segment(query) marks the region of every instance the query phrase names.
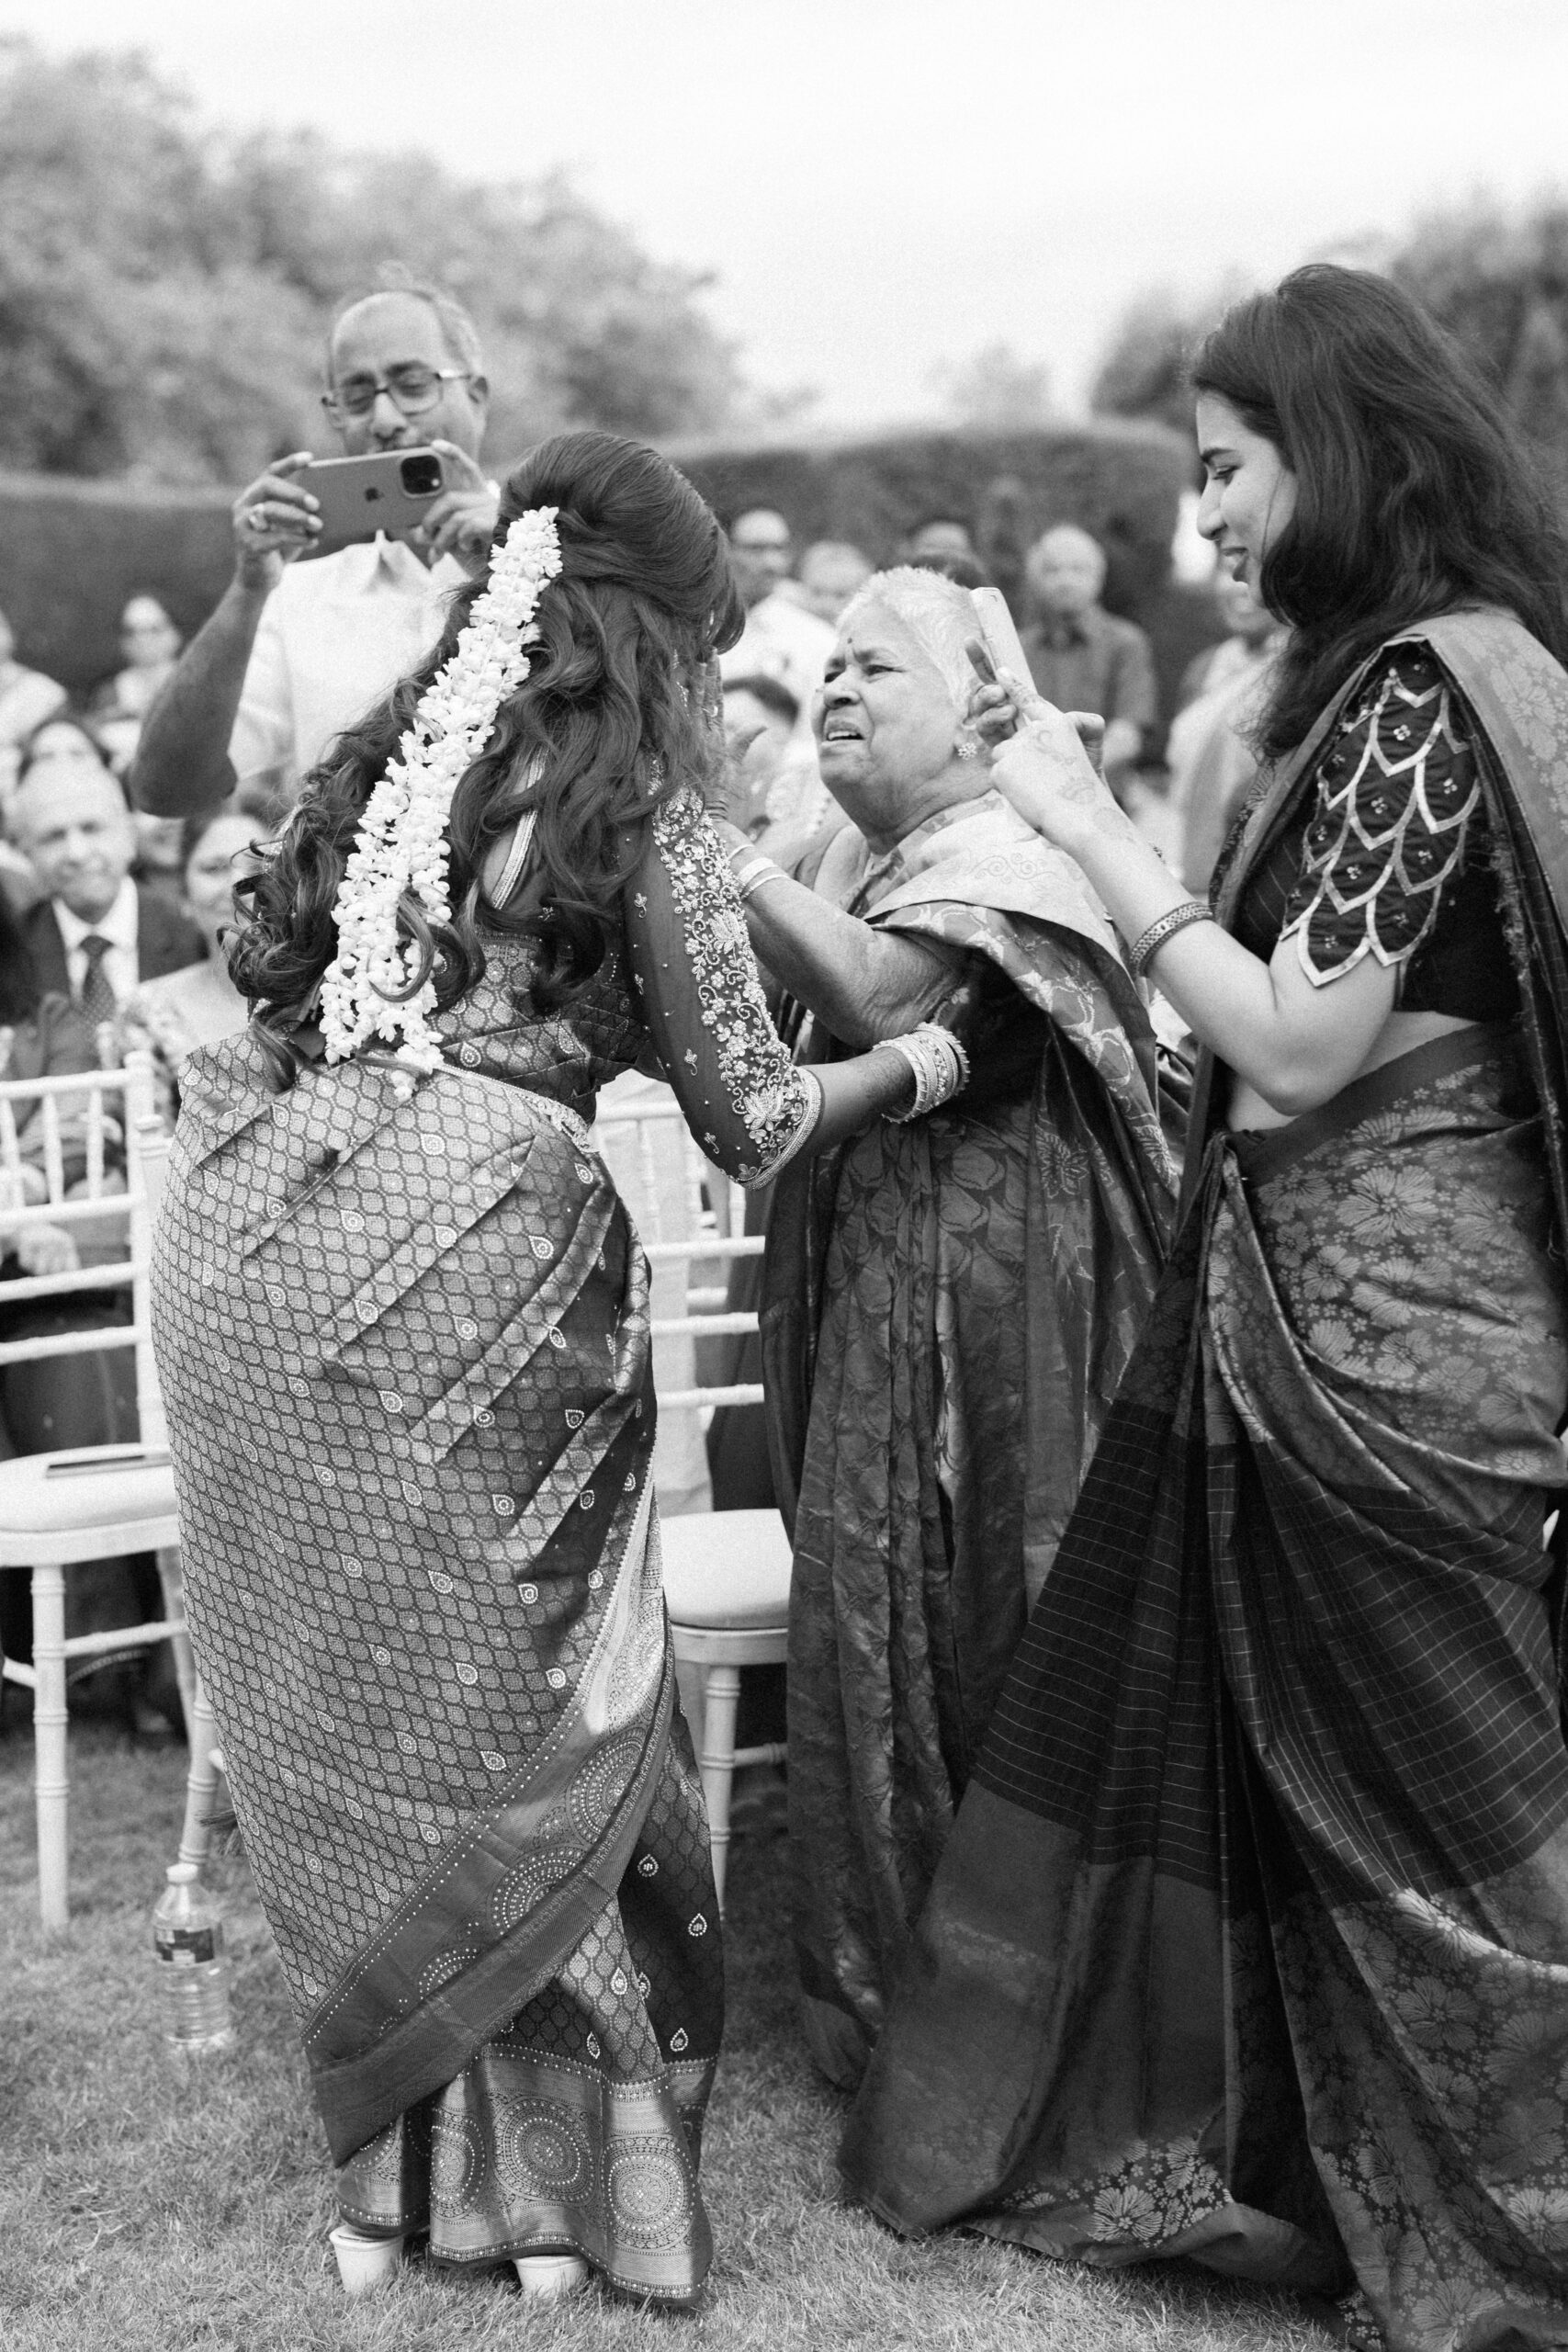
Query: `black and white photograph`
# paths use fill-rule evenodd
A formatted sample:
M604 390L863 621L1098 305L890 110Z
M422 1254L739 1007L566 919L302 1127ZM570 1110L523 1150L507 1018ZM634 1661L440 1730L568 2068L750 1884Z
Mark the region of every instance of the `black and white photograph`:
M0 2352L1568 2352L1568 11L1559 0L643 0L0 2Z

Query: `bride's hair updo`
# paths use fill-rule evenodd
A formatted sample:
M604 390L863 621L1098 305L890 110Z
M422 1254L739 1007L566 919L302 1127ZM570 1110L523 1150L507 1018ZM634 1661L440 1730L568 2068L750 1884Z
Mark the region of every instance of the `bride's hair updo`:
M877 605L894 614L919 644L942 676L953 695L956 713L963 715L976 679L965 650L967 641L981 635L979 616L971 593L939 572L913 566L897 566L873 574L855 593L839 618L838 628L842 635L867 606Z
M1301 741L1340 685L1384 639L1410 624L1468 603L1506 606L1561 660L1568 659L1563 589L1568 576L1568 539L1530 455L1508 421L1500 391L1417 301L1386 279L1335 265L1311 264L1234 307L1202 343L1192 370L1193 390L1224 398L1248 428L1272 443L1297 481L1296 508L1263 560L1261 600L1293 629L1260 730L1260 748L1276 758Z
M547 1012L570 1001L598 970L615 923L616 899L642 854L652 812L682 784L703 782L716 751L702 713L699 665L738 638L744 619L719 525L693 486L652 449L603 432L562 434L530 451L504 484L495 543L524 511L554 505L563 571L541 594L529 676L500 707L489 745L458 781L449 816L451 924L433 928L412 897L400 909L400 933L416 942L444 1009L471 989L485 968L478 926L488 923L535 942L531 1008ZM263 1030L280 1040L313 1012L316 989L338 949L333 909L364 809L429 684L451 655L483 580L458 589L436 648L360 725L342 734L309 779L298 810L263 869L236 887L243 920L228 948L236 985L252 999ZM488 902L481 876L487 854L530 808L537 812L531 868L538 882L509 913Z

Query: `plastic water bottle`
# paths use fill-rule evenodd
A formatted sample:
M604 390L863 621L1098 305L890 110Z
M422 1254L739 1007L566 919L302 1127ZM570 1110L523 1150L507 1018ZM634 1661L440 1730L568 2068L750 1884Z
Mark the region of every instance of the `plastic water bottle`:
M217 1902L200 1887L197 1865L178 1862L166 1870L168 1884L153 1913L155 1970L164 2040L171 2048L197 2052L228 2047L234 2038L230 2008L227 1963L222 1955L222 1926Z

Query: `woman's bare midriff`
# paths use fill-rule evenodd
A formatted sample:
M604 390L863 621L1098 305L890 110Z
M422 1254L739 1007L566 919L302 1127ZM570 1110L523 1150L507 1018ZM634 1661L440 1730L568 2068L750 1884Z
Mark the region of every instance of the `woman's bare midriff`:
M1481 1023L1464 1018L1433 1012L1393 1012L1359 1068L1345 1080L1346 1084L1438 1037ZM1275 1129L1290 1125L1295 1114L1287 1114L1271 1107L1252 1085L1238 1078L1233 1081L1226 1123L1232 1131L1252 1132Z

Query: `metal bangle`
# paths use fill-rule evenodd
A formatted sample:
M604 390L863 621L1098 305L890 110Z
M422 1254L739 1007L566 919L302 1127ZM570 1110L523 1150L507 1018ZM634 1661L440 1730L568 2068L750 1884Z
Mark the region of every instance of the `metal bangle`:
M758 852L739 865L731 865L731 872L740 900L744 902L768 881L789 878L774 861Z
M953 1098L968 1082L969 1066L966 1054L952 1032L935 1023L922 1023L913 1031L882 1043L899 1055L910 1069L915 1090L913 1105L902 1114L889 1110L883 1114L893 1124L907 1124L929 1114Z
M1127 959L1129 967L1135 978L1144 978L1153 956L1167 941L1181 930L1194 923L1214 920L1211 907L1204 902L1190 899L1171 909L1146 928L1129 949Z

